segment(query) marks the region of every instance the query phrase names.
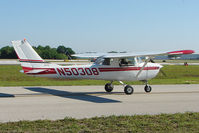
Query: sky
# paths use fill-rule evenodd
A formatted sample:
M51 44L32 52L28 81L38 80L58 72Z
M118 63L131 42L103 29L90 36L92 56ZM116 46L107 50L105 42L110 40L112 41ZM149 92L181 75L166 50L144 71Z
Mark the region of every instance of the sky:
M192 49L199 53L199 0L0 0L0 48L11 44L11 40L21 40L25 38L29 41L31 45L36 46L40 45L44 46L49 45L52 47L56 47L62 45L70 47L77 53L88 52L103 52L116 51L139 52L149 52L168 51L186 49Z

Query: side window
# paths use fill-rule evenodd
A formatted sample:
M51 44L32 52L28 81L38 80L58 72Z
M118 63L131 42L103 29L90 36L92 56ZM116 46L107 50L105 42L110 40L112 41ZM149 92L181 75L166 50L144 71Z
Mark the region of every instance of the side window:
M110 58L105 58L102 64L103 65L110 65Z
M126 59L124 58L125 59L121 59L119 63L119 66L128 66L128 63Z
M135 58L128 58L128 65L130 66L134 66L135 64Z
M135 59L133 58L122 58L121 60L120 58L119 65L120 66L134 66L135 64Z

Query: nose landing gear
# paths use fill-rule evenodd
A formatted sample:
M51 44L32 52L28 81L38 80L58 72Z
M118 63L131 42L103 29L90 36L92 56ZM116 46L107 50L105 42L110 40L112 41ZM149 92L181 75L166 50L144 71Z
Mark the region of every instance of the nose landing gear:
M150 93L152 91L152 87L148 85L148 81L145 81L145 85L146 84L144 88L144 89L146 93Z
M144 87L144 89L146 93L150 93L152 89L152 87L147 85Z

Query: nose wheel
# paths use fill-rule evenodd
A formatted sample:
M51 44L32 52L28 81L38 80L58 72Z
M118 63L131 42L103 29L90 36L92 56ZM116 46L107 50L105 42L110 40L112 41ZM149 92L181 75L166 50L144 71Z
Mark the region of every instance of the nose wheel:
M144 88L144 89L146 93L150 93L152 91L152 87L148 85L148 81L145 81L145 85L146 84Z
M152 91L152 87L147 85L144 87L144 89L146 93L150 93Z

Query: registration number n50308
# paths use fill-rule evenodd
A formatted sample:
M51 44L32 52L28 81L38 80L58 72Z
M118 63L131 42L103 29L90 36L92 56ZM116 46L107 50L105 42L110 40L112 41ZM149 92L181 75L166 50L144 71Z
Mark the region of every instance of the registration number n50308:
M72 76L72 75L77 76L81 75L82 76L89 75L87 76L95 75L99 75L99 72L97 68L56 68L57 71L59 75L63 75Z

